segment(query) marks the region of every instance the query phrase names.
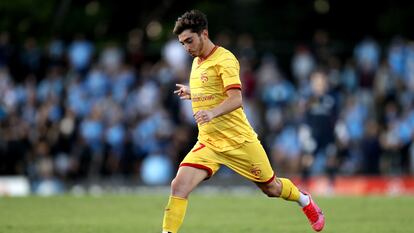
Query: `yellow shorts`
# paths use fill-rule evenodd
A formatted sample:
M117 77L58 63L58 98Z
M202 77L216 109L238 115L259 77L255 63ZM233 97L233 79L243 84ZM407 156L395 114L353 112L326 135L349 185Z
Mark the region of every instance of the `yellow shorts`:
M255 142L245 142L240 148L223 152L219 152L212 149L199 142L197 142L191 151L186 156L181 163L180 166L188 166L206 170L209 177L215 174L219 169L221 165L225 165L242 176L254 182L265 183L270 183L275 177L274 172L271 166L266 153L259 141Z

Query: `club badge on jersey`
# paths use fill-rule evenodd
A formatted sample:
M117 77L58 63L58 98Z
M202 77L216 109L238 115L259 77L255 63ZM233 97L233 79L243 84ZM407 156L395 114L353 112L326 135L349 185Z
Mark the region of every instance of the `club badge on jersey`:
M207 72L202 72L200 78L200 79L202 83L206 83L208 81L208 77Z

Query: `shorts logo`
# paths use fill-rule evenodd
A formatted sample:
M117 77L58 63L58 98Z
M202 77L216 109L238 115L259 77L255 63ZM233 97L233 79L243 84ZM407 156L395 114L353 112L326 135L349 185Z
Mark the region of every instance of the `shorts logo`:
M207 72L203 72L200 77L201 82L204 83L208 81L208 77Z
M253 165L253 166L250 172L256 177L259 177L261 175L261 171L260 168Z

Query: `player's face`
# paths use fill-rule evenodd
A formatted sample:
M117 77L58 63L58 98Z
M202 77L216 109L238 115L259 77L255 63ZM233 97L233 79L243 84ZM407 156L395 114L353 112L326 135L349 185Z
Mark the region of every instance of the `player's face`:
M193 32L189 29L187 29L180 34L178 35L178 39L180 43L181 43L189 54L194 57L197 57L201 55L203 50L204 45L204 41L203 38L204 34L203 33L199 34Z

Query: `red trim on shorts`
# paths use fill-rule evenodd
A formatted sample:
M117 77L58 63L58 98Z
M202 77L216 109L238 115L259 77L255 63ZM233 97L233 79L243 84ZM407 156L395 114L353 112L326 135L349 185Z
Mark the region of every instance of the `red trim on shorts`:
M224 90L225 92L231 89L240 89L241 91L241 84L233 84L226 86Z
M191 167L204 170L207 171L208 175L209 178L213 173L212 169L206 166L200 164L190 163L182 163L181 162L180 167L185 166Z
M194 152L195 152L204 148L206 146L204 144L200 143L199 142L200 146L199 147L191 151Z
M262 183L264 184L268 184L272 182L275 178L275 177L274 173L273 176L267 181Z

